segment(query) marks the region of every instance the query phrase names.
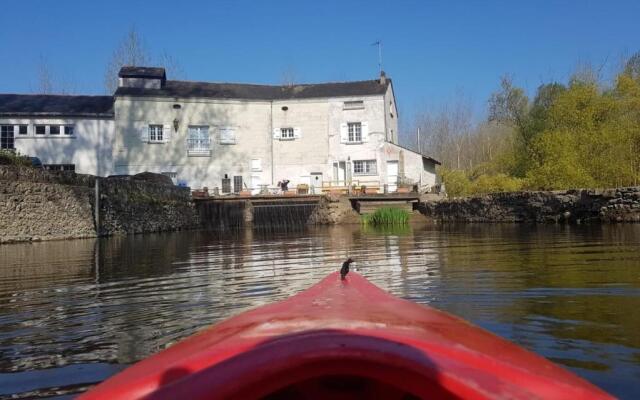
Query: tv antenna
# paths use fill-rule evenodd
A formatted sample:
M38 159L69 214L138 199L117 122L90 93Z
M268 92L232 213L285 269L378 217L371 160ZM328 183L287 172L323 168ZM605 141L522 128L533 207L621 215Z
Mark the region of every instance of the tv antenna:
M370 45L375 46L379 47L378 48L378 63L380 75L382 72L382 44L381 40L378 40Z

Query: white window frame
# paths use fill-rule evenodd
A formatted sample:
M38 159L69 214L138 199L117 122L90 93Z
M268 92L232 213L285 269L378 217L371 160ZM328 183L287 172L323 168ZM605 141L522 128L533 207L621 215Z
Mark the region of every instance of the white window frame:
M2 130L4 130L5 138L0 138L0 142L5 142L0 144L0 148L4 150L15 150L15 140L16 138L14 125L8 125L2 124L0 127L0 137L2 134Z
M292 127L287 127L283 128L280 128L280 135L281 133L280 139L283 140L294 140L295 138L294 128Z
M29 125L27 124L19 124L15 126L17 126L17 129L18 137L23 136L28 136L29 134ZM21 133L19 129L23 127L25 127L25 133Z
M211 154L211 145L210 130L208 125L189 125L188 128L187 147L187 151L189 155L202 155L207 156Z
M377 175L377 160L373 159L366 160L353 160L353 176Z
M34 127L34 135L37 136L45 136L47 133L48 129L46 124L35 124ZM38 127L42 127L44 130L43 134L42 132L41 134L37 133L38 129Z
M148 127L148 142L151 143L163 143L164 141L164 131L163 133L164 126L160 124L150 124Z
M68 125L63 125L64 132L62 134L65 136L70 137L75 136L75 127L74 125L66 124ZM68 131L69 128L71 131L71 133L67 133Z
M62 132L62 125L58 124L50 124L52 125L48 125L48 131L49 135L57 136L57 137L61 136ZM55 134L51 132L51 128L54 128L52 127L57 127L58 131L58 133L55 133Z
M362 136L362 122L347 122L347 143L363 143Z

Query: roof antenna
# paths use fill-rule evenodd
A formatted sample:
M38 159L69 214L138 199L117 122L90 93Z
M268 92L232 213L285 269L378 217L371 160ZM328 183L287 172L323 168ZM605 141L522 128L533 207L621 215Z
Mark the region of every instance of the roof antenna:
M378 61L379 71L381 75L383 71L382 68L382 44L381 40L379 40L371 44L373 46L378 46Z

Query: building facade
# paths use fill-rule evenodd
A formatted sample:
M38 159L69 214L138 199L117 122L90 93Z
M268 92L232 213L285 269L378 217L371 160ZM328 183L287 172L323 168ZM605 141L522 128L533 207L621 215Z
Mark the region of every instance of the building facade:
M257 191L263 186L273 186L286 179L294 185L306 184L315 188L352 185L395 189L399 182L415 184L425 189L435 184L435 160L398 146L397 108L391 80L382 75L378 80L336 83L278 86L172 81L167 80L161 68L124 68L120 74L120 85L115 94L116 138L114 149L114 167L117 174L133 174L145 171L167 174L179 182L195 188L219 188L222 192Z
M179 81L166 80L164 68L122 67L119 76L119 87L113 96L48 96L48 104L35 102L36 96L5 95L21 97L10 104L0 105L0 125L13 127L13 146L22 153L39 157L47 165L74 164L76 171L104 176L112 174L125 175L149 171L170 176L175 183L196 188L216 188L224 194L249 190L256 193L287 179L293 185L306 184L314 188L357 185L394 191L400 183L414 184L425 190L435 184L435 160L398 146L397 108L391 80L382 74L379 79L367 81L279 86ZM66 107L52 107L56 101L63 102L67 99ZM26 135L21 134L23 124L28 126ZM83 98L87 108L80 112ZM86 98L94 98L93 107Z
M113 98L109 96L77 96L0 94L0 148L16 150L20 154L39 158L45 168L56 170L71 170L79 173L105 176L113 174L113 165L112 152L115 133L114 127Z

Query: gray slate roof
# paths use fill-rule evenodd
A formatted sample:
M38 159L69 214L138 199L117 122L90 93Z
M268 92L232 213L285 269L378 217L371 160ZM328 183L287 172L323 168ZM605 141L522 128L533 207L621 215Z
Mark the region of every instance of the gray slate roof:
M284 86L226 83L217 83L167 80L163 88L157 89L130 87L119 87L114 96L142 96L165 97L196 98L240 99L253 100L278 100L312 98L339 97L374 95L381 95L385 93L391 80L387 79L386 83L382 84L377 80L296 85Z
M80 117L113 117L113 104L114 100L112 96L84 96L62 95L35 95L13 94L0 94L0 116L25 116L30 115L53 116Z

